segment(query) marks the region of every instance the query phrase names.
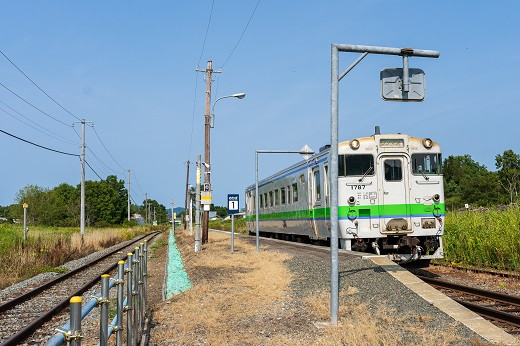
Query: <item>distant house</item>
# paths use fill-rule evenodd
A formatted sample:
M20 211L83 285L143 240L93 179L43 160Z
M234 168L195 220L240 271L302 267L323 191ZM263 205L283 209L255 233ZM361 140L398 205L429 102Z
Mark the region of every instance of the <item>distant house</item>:
M215 211L209 211L209 220L215 220L220 219L217 216L217 212Z
M245 218L246 213L244 212L238 212L240 213L236 213L234 214L235 219L244 218ZM224 220L229 220L231 219L231 215L229 215L225 217Z
M143 226L146 223L144 219L141 214L136 213L135 214L131 214L131 219L134 220L135 220L136 224L139 225Z

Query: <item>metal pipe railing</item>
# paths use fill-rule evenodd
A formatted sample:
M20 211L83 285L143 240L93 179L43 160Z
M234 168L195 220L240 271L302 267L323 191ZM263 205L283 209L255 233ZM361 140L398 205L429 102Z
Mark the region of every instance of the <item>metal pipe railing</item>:
M147 241L134 248L134 253L127 253L127 261L118 261L118 273L112 280L108 274L101 275L101 292L95 296L82 307L82 298L78 296L70 299L70 320L56 331L60 332L49 339L46 346L55 346L60 345L64 342L80 346L83 335L81 329L81 322L96 306L100 306L100 328L99 335L100 345L106 345L110 336L116 331L116 346L123 345L123 327L124 313L126 313L126 337L127 345L137 345L139 337L144 329L144 323L146 316L147 252ZM109 290L117 285L117 295L116 299L117 309L116 315L109 325L108 318ZM126 297L124 297L125 289L125 279L127 284Z

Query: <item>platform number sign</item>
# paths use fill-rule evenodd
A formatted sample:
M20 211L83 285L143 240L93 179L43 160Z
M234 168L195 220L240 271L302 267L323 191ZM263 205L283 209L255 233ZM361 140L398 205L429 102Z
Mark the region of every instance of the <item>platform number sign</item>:
M231 214L235 214L239 212L239 195L237 194L228 194L228 213Z

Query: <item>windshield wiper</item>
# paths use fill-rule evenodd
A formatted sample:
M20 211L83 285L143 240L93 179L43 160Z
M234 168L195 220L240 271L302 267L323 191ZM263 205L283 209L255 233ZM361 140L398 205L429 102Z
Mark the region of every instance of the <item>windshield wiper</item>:
M429 179L429 177L425 174L424 170L421 170L419 171L425 179L427 182Z
M371 165L358 181L360 182L364 181L363 180L373 168Z

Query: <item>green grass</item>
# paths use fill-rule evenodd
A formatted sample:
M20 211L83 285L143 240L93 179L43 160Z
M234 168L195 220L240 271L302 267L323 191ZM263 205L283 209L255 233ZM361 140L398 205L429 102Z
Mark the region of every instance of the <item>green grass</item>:
M215 229L223 230L227 231L231 231L231 220L210 220L209 223L209 227ZM234 231L237 233L247 234L246 226L246 222L245 218L241 218L239 219L235 219L234 222Z
M503 210L463 211L448 212L446 216L445 232L443 242L446 260L453 263L482 268L493 268L503 270L520 271L520 206L514 206Z

